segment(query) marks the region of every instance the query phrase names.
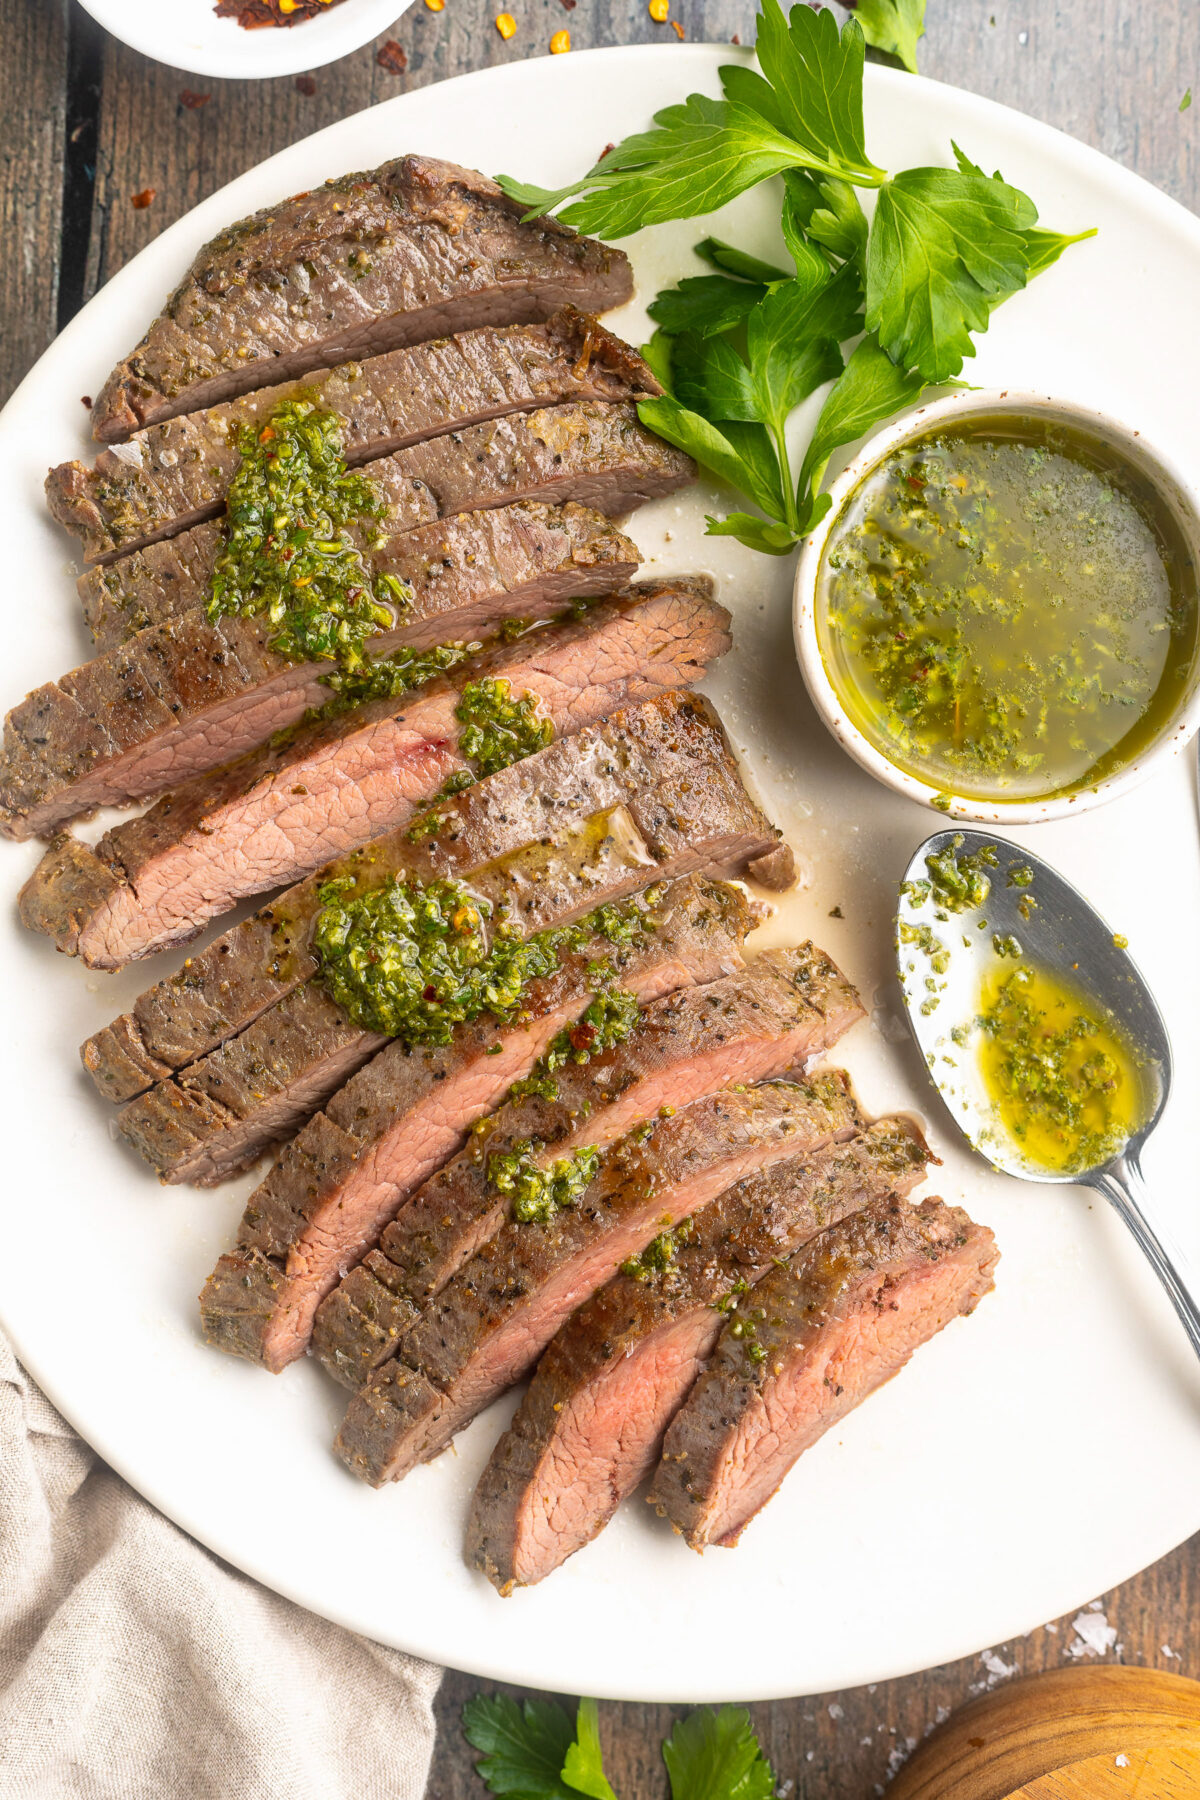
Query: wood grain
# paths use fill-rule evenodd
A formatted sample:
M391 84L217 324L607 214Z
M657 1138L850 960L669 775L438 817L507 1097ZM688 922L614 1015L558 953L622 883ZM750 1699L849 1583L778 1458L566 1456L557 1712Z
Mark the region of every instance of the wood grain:
M677 41L671 26L654 24L642 0L508 0L519 29L506 44L493 27L499 0L449 0L439 15L418 1L375 44L306 80L207 83L144 61L106 38L73 0L0 0L0 207L7 253L0 261L0 398L6 396L61 325L128 258L195 203L263 158L326 124L395 93L477 68L546 52L552 33L567 27L576 50L599 44ZM1200 201L1200 105L1178 112L1185 88L1200 87L1200 5L1184 0L929 0L929 33L921 52L924 71L1043 118L1108 152L1194 208ZM999 1649L990 1668L976 1658L871 1689L754 1707L754 1722L788 1800L861 1800L878 1791L936 1719L1011 1666L1024 1673L1075 1665L1070 1618ZM1119 1636L1109 1660L1200 1674L1200 1538L1102 1600ZM658 1745L679 1709L628 1704L601 1709L613 1787L626 1800L656 1800L667 1791ZM459 1729L461 1705L483 1683L451 1673L438 1700L442 1729L429 1788L431 1800L475 1800L483 1792ZM671 13L691 41L754 38L754 0L672 0ZM409 67L399 77L378 66L375 53L389 36L403 45ZM942 1544L932 1579L953 1580L954 1546ZM1081 1471L1080 1504L1097 1504L1094 1475ZM151 204L136 209L130 197L153 188ZM1000 1496L995 1529L1002 1532L1007 1496Z
M1109 1667L1079 1667L1048 1672L1030 1680L1014 1681L960 1709L900 1773L892 1789L893 1800L1015 1800L1030 1784L1091 1760L1105 1758L1114 1770L1116 1757L1151 1752L1175 1759L1200 1760L1200 1683L1155 1670ZM1089 1793L1084 1772L1062 1791L1079 1800Z

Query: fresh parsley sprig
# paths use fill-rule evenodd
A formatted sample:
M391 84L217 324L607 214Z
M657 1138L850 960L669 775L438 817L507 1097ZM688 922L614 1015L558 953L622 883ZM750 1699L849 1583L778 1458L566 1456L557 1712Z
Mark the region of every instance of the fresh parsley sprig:
M841 0L842 5L853 6L855 18L863 31L868 45L896 57L910 72L917 73L917 43L924 34L926 0Z
M580 1701L574 1733L568 1716L556 1702L529 1699L522 1705L504 1695L477 1696L464 1707L463 1726L468 1741L483 1753L476 1770L492 1794L511 1800L577 1800L581 1794L593 1800L618 1800L603 1771L597 1702L588 1698ZM680 1721L662 1747L673 1800L771 1800L776 1786L770 1765L763 1756L744 1708L728 1706L695 1711Z
M1022 287L1073 240L1039 230L1031 198L958 156L955 168L918 168L891 175L872 160L866 148L863 115L864 28L856 14L839 32L832 13L797 4L786 16L778 0L763 0L756 46L759 70L729 65L720 71L724 99L693 95L656 115L652 129L624 139L577 181L557 191L531 187L500 176L501 185L535 216L566 204L562 217L581 231L617 238L651 224L708 213L771 176L783 175L789 203L784 222L831 258L863 263L866 324L895 363L934 384L956 378L996 305ZM860 11L876 42L893 36L903 57L912 53L921 8L895 0L864 0ZM879 190L869 228L853 190ZM737 298L704 277L715 302L738 304ZM698 307L705 295L694 289L681 303Z
M864 337L844 367L841 346L862 329L862 283L858 257L831 266L796 226L787 235L797 274L771 282L726 280L730 293L722 299L720 322L704 319L689 281L659 296L649 309L659 329L645 351L668 394L639 404L641 420L749 498L766 517L738 510L707 521L710 535L727 535L768 554L785 555L815 526L830 504L818 488L832 453L918 397L924 384L920 373L901 370L882 350L875 336ZM833 381L797 477L791 471L785 426L794 408L826 381Z

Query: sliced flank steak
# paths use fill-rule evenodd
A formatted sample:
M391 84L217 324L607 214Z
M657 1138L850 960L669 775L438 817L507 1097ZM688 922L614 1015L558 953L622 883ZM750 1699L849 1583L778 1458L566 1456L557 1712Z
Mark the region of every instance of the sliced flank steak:
M696 478L693 461L641 426L634 406L586 403L513 415L430 441L364 467L385 503L382 517L346 530L371 573L398 574L407 553L404 535L461 513L485 511L529 501L561 506L573 501L612 516L628 514L650 499L674 492ZM159 624L206 605L223 537L222 523L210 522L84 573L78 584L85 615L98 643L123 642L131 630Z
M609 965L612 979L656 1015L699 983L726 986L718 977L741 963L741 940L751 920L736 888L688 879L636 903L647 928L643 941L615 949L599 932L553 976L531 988L518 1019L504 1025L488 1018L458 1031L448 1049L415 1052L399 1042L389 1045L339 1092L285 1149L272 1171L249 1198L236 1252L221 1259L201 1298L202 1317L210 1342L277 1372L306 1350L317 1304L356 1262L414 1191L464 1145L473 1126L501 1102L513 1082L525 1078L559 1032L584 1030L580 1018L600 988L595 961ZM597 1106L612 1097L596 1089Z
M629 262L622 252L573 233L549 217L523 224L522 209L480 173L426 157L405 156L368 173L347 175L277 203L227 228L205 246L137 348L110 374L93 408L93 429L99 440L113 443L156 421L216 405L242 393L346 362L471 329L547 319L566 303L594 313L622 304L633 294Z
M540 1581L596 1536L655 1466L666 1428L702 1369L723 1327L762 1277L819 1231L874 1201L909 1192L924 1176L930 1153L918 1131L902 1119L884 1119L849 1142L745 1178L699 1215L660 1239L572 1316L545 1351L512 1423L494 1449L473 1497L467 1532L467 1557L503 1594Z
M801 1454L906 1364L914 1351L956 1317L969 1314L990 1288L998 1254L992 1232L974 1224L962 1210L932 1198L913 1210L897 1200L880 1201L820 1233L788 1263L769 1272L720 1337L715 1353L668 1430L649 1500L694 1549L735 1546L745 1526L773 1495Z
M331 700L329 661L296 662L270 648L274 629L265 617L230 616L212 622L197 608L179 619L153 626L29 697L6 717L0 768L0 828L15 838L43 835L95 808L150 797L244 754ZM559 613L576 599L612 592L628 583L638 568L638 549L599 514L576 505L558 508L529 504L455 517L393 539L389 571L406 583L412 598L369 643L374 656L451 641L461 644L487 637L509 619L539 620Z
M855 1134L857 1114L845 1075L829 1071L804 1082L775 1082L704 1098L670 1118L647 1121L602 1157L599 1172L580 1196L546 1222L512 1219L450 1280L403 1342L401 1353L377 1370L348 1407L335 1447L352 1472L372 1485L382 1485L438 1454L468 1422L530 1369L569 1315L666 1227L700 1211L730 1185L755 1171Z
M349 714L316 722L160 799L147 813L106 833L93 852L66 833L55 840L20 896L22 919L92 967L115 968L197 935L205 923L246 896L284 885L404 824L452 778L475 772L461 744L463 690L485 679L515 700L531 700L556 737L673 687L686 686L729 647L728 614L713 601L706 583L686 580L636 586L617 600L596 602L587 620L548 626L484 656L406 700L371 701Z
M416 1053L355 1022L342 1007L334 1003L320 979L316 978L263 1014L242 1033L128 1103L118 1115L117 1130L167 1184L216 1185L257 1160L263 1152L294 1132L387 1044L390 1058L382 1070L371 1069L358 1084L363 1093L381 1086L388 1069L421 1060ZM489 1025L476 1033L487 1054L497 1059L495 1030ZM643 885L643 881L614 880L612 897ZM397 1106L414 1075L411 1070L398 1076ZM354 1129L369 1130L365 1112ZM309 1136L323 1133L319 1117ZM342 1099L335 1109L341 1118Z
M281 404L303 402L339 419L343 457L350 468L389 455L450 431L459 431L500 416L578 400L624 401L661 393L661 387L638 354L592 318L568 308L547 323L476 331L345 365L302 382L263 389L209 410L164 421L137 433L125 444L105 449L90 467L76 460L52 469L45 485L50 511L66 528L82 538L88 562L123 554L216 516L224 506L231 478L240 464L242 432L263 429Z
M725 980L679 993L645 1011L631 1037L588 1062L556 1071L552 1091L515 1098L478 1127L466 1150L414 1195L364 1262L339 1284L319 1308L313 1350L334 1378L355 1389L391 1354L427 1305L482 1246L504 1229L510 1203L492 1181L493 1160L526 1147L535 1166L546 1168L582 1146L603 1148L664 1107L676 1110L735 1082L754 1082L784 1073L831 1046L863 1013L854 990L825 955L808 943L798 949L768 951ZM324 1205L353 1206L361 1176L336 1192L331 1184ZM403 1143L397 1138L394 1152L381 1142L372 1159L403 1167Z
M309 938L325 881L352 878L363 888L403 873L429 879L468 879L473 889L511 913L528 932L587 910L620 870L637 887L648 872L706 870L753 874L787 847L748 795L713 707L698 695L667 693L560 740L438 805L436 834L412 841L405 830L375 842L295 886L188 959L180 971L151 988L82 1047L83 1062L104 1097L123 1102L218 1047L316 974Z

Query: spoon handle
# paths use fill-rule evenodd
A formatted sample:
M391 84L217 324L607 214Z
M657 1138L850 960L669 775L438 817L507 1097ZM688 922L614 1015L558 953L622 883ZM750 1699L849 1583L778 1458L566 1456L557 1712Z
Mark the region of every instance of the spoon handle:
M1136 1152L1131 1148L1105 1167L1092 1173L1091 1184L1110 1201L1131 1231L1157 1274L1170 1299L1196 1353L1200 1357L1200 1307L1167 1250L1146 1217L1145 1207L1148 1191Z

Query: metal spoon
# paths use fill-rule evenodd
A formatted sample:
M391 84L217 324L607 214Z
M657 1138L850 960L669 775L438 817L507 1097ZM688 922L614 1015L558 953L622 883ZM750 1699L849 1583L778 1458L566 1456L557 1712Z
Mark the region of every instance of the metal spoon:
M919 847L906 870L896 918L898 969L911 1029L950 1116L971 1145L998 1171L1031 1181L1082 1184L1097 1190L1115 1207L1154 1267L1198 1355L1200 1351L1200 1306L1177 1266L1183 1259L1146 1215L1154 1210L1140 1166L1140 1153L1163 1113L1171 1086L1172 1056L1166 1025L1144 978L1112 930L1079 891L1040 858L1020 847L977 831L962 829L938 832ZM1102 1165L1069 1173L1054 1172L1026 1161L1017 1142L996 1122L972 1049L953 1040L951 1029L974 1021L983 967L994 964L993 936L1017 938L1024 959L1073 984L1102 1016L1105 1012L1144 1061L1147 1116L1118 1153ZM991 887L980 909L947 913L933 893L921 894L929 873L925 858L957 842L960 857L992 847L998 866L987 871ZM901 926L928 929L950 951L949 968L937 974L918 944L900 939ZM1032 872L1028 886L1009 885L1013 870ZM1023 894L1032 894L1037 904L1027 917L1019 910Z

